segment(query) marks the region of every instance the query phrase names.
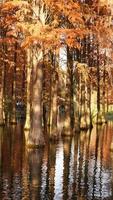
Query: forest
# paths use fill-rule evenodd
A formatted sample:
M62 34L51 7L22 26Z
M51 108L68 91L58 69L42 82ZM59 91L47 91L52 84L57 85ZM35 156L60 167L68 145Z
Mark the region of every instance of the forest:
M0 200L113 200L113 0L0 0Z
M24 125L26 142L26 146L32 148L45 145L47 140L56 140L61 136L69 136L74 135L82 130L91 129L94 124L99 124L106 123L105 115L112 109L113 97L112 99L113 73L113 53L112 49L113 43L113 10L111 1L93 0L70 0L66 1L62 0L30 0L26 1L16 0L10 1L1 1L0 6L0 125L17 124L20 119L24 121Z

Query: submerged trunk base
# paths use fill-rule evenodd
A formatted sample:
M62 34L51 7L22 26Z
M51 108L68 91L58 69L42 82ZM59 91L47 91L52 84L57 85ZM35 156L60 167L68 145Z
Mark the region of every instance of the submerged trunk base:
M51 128L50 126L49 136L49 140L57 141L59 139L59 135L58 132L57 127L52 126ZM56 125L55 124L55 126L56 126Z
M34 130L33 132L26 131L25 133L26 143L26 147L31 148L37 148L45 146L45 141L44 137L42 133L38 133L37 131L37 134ZM33 137L34 136L36 137Z
M18 123L16 121L12 121L11 119L10 124L15 125Z
M39 141L34 140L36 141L31 140L27 140L29 141L26 141L26 147L29 148L33 148L31 149L36 148L44 147L45 146L45 142L40 140L41 141L37 140Z
M112 140L110 147L110 151L112 151L113 153L113 142Z
M85 116L82 116L81 119L80 126L80 130L88 130L89 126L87 122L87 120Z
M50 141L58 141L59 139L59 135L55 134L57 135L51 135L49 138Z
M74 131L75 133L79 133L80 131L80 123L79 116L75 116L75 118Z
M26 146L27 148L31 149L35 149L44 147L46 145L40 145L28 143Z
M101 124L106 123L106 120L104 115L100 112L101 113L97 113L97 117L96 124L103 125Z
M30 129L30 121L28 124L26 121L24 128L25 131L29 131Z
M4 121L0 121L0 126L5 126L5 125Z
M73 130L71 128L67 128L63 127L65 128L62 130L61 136L68 137L69 136L73 136Z

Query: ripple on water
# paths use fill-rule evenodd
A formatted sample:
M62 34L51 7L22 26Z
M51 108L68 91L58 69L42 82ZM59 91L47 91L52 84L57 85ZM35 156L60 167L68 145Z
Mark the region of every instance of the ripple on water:
M109 147L111 135L112 133L110 124L110 130L108 125L107 129L106 127L107 132L100 128L98 134L95 127L90 134L79 134L73 138L64 139L60 139L56 144L50 143L43 151L39 150L22 152L22 148L18 146L24 144L17 142L18 138L15 137L15 134L12 134L12 140L9 140L9 137L5 136L0 143L1 145L5 146L6 152L2 152L2 148L1 147L0 158L1 163L4 162L3 167L7 163L8 165L3 171L2 167L2 163L0 166L1 187L0 199L7 200L39 200L37 199L46 200L101 200L112 200L113 192L113 154L109 152ZM8 160L8 164L6 159L3 160L3 156L7 157L7 153L10 158L12 158ZM16 155L20 155L17 159ZM19 158L22 162L18 162ZM13 160L15 154L15 160ZM11 150L8 152L6 151Z

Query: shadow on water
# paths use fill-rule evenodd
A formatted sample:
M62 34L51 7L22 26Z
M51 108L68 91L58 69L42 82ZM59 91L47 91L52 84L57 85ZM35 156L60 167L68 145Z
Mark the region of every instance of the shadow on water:
M40 149L30 150L25 149L24 141L23 126L19 123L15 126L0 128L0 199L8 200L12 199L17 200L33 200L37 199L46 200L103 200L113 200L113 153L109 149L112 140L113 134L113 124L111 121L108 125L100 126L95 126L92 131L82 132L81 133L69 138L60 139L56 142L50 142L44 149Z

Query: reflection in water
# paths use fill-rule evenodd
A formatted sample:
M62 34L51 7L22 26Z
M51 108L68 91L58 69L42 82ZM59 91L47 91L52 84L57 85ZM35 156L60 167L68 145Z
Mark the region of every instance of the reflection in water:
M63 196L63 169L64 165L63 161L64 163L64 158L63 145L62 141L60 141L57 147L56 154L55 170L55 174L54 193L55 193L54 200L58 200L57 199L61 200Z
M69 176L68 191L68 199L72 199L73 195L73 191L74 177L74 169L75 171L74 166L74 140L72 140L71 149L70 155L69 170Z
M22 176L21 178L22 165L23 153L22 155L24 144L24 140L22 136L23 136L22 131L22 126L20 124L16 124L18 125L14 127L13 132L12 140L11 153L11 165L13 173L12 174L12 196L11 194L12 199L16 199L17 200L22 199L22 189L21 180Z
M3 128L0 128L0 199L2 199L1 195L2 191L1 192L2 179L1 167L2 161L2 151L1 153L2 149L2 138Z
M43 149L28 150L24 148L24 139L23 128L21 124L17 124L17 126L11 127L0 128L0 199L7 200L39 200L37 199L46 200L77 200L113 200L113 153L109 149L112 140L113 128L113 123L107 125L99 127L95 126L92 131L82 132L78 135L76 135L72 138L68 138L60 139L56 143L52 142Z
M47 152L48 154L47 150L43 153L45 153L43 159L42 167L41 172L41 192L40 193L41 199L46 199L44 194L46 194L47 179L47 173L48 165L47 167L48 162L47 158L48 158Z
M2 141L3 139L1 146L1 175L2 185L1 198L4 199L9 199L7 200L11 199L11 187L10 189L11 181L11 175L12 177L11 170L11 150L10 146L11 142L11 131L8 127L7 131L5 127L3 136Z

